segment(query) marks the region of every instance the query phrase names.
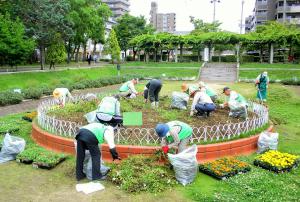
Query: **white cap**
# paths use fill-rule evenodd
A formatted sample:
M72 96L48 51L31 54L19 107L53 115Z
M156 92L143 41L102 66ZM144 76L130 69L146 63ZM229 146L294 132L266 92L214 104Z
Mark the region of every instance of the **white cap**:
M199 87L205 87L205 83L201 81L197 84L199 84Z
M268 72L266 71L262 73L264 74L262 75L267 76L268 74Z
M114 137L114 128L110 126L106 126L106 129L104 135L104 139L109 146L110 149L115 148Z

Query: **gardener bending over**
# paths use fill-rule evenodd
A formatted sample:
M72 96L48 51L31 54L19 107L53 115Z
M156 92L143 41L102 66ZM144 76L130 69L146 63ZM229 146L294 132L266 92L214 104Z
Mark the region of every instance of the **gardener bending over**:
M161 80L155 79L151 79L146 85L144 91L144 95L145 103L147 103L148 99L148 97L150 97L151 107L154 108L158 108L159 104L159 93L162 87L162 83Z
M211 98L206 92L206 88L202 87L201 90L196 92L195 94L191 108L190 116L193 116L194 114L198 116L207 117L205 116L209 117L211 112L214 111L215 111L216 107Z
M120 103L119 101L120 97L121 96L117 95L113 97L104 97L99 105L97 110L96 111L96 116L99 122L105 124L112 125L110 126L117 127L115 126L120 125L123 123L123 119L121 115L120 108Z
M216 101L218 97L215 91L206 84L204 82L200 81L199 84L199 88L203 89L204 88L207 95L210 96L211 100L214 102Z
M116 150L114 140L114 129L110 126L106 126L100 123L92 123L87 125L80 128L79 132L76 136L77 144L77 148L76 171L76 176L77 180L83 179L87 176L83 173L83 165L85 157L85 150L89 150L92 160L92 180L98 180L102 178L100 170L100 166L101 152L98 145L104 143L104 140L108 144L113 160L117 159L121 160Z
M199 90L199 86L196 84L189 84L183 83L181 87L182 91L183 92L189 95L190 98L193 98L195 94L195 92Z
M65 106L66 98L67 97L71 99L73 99L73 98L70 92L67 88L57 88L53 91L53 95L55 99L59 106L60 105L62 107L64 107Z
M263 72L263 73L259 75L256 79L255 84L257 88L257 99L258 99L263 102L266 102L267 96L267 90L269 82L268 72L267 74L267 72Z
M157 124L156 128L156 132L161 139L162 137L161 146L162 144L162 149L164 153L168 153L169 149L172 148L178 148L178 153L179 153L186 149L192 136L193 130L188 124L178 121L173 121L163 124Z
M138 82L138 78L134 78L136 79L131 79L133 80L128 81L121 86L119 90L120 92L120 96L130 98L135 98L138 94L138 93L135 88L135 86Z
M243 96L232 90L228 87L226 87L223 89L223 93L229 98L228 101L223 104L219 105L222 107L229 107L230 109L229 117L230 116L235 118L239 118L239 117L243 118L247 118L247 109L248 105L246 100Z

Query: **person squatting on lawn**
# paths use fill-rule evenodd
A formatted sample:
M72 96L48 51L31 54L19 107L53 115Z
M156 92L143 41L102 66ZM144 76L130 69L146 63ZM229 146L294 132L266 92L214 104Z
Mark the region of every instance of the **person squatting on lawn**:
M168 153L169 149L172 148L178 148L178 153L179 153L186 149L189 143L192 136L193 130L189 125L183 122L177 121L172 121L170 122L157 124L156 128L155 129L157 134L161 139L162 137L161 143L162 149L164 153Z
M228 87L224 87L223 92L228 98L228 101L223 104L219 105L222 107L229 107L230 109L230 110L229 116L236 118L240 118L239 117L243 118L247 118L247 109L248 105L246 100L243 96L232 90Z
M195 92L199 90L199 85L195 84L189 84L183 83L181 87L182 91L183 92L189 95L190 98L193 98L195 94Z
M157 79L151 79L146 85L144 89L144 95L145 103L147 103L149 97L151 103L151 107L154 108L158 108L159 104L159 94L161 90L162 86L162 81Z
M215 111L216 107L211 98L206 92L206 88L202 87L200 90L195 93L193 101L191 108L190 116L192 116L195 114L196 116L209 117L211 112Z
M211 100L214 102L216 101L218 97L215 91L206 84L204 82L200 81L199 84L199 88L203 89L204 87L205 89L205 91L208 96L210 96Z
M120 103L119 101L120 97L121 96L117 95L113 97L104 97L101 102L98 106L98 108L96 111L96 116L97 120L101 123L110 125L114 127L123 124L123 119L121 115L120 108Z
M266 102L267 100L267 90L269 82L268 72L267 74L267 72L263 72L263 73L259 75L256 79L255 84L257 88L257 98L259 101Z
M114 140L114 129L110 126L106 126L100 123L92 123L87 125L80 128L79 132L76 136L77 143L76 170L76 176L77 180L81 180L87 176L83 173L83 165L85 157L85 150L89 150L92 160L92 180L98 180L102 178L100 170L100 166L101 152L98 145L104 143L104 140L108 144L113 160L121 160L116 150Z
M73 99L73 98L70 92L67 88L56 88L53 92L53 96L58 104L59 105L62 107L64 107L65 106L66 98L67 97L71 99Z
M135 86L138 82L138 78L134 78L136 79L133 79L124 83L120 88L119 90L120 92L120 96L130 98L135 98L138 94L138 93L135 88Z

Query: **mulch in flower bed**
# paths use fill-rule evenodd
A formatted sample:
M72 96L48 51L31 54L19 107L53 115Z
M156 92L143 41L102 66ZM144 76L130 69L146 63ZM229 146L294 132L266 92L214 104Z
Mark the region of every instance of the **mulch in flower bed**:
M254 161L254 165L270 171L272 171L279 174L280 173L289 172L300 164L300 157L298 156L287 153L283 153L278 151L273 150L269 150L262 154L257 156Z
M236 159L232 157L225 157L227 158L223 158L210 162L205 163L199 165L199 170L204 173L213 177L220 180L225 180L235 175L245 173L251 170L251 168L249 164Z

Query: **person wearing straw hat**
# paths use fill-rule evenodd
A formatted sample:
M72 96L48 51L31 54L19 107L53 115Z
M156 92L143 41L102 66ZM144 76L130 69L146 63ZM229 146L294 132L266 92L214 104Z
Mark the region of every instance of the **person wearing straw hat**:
M114 142L114 131L113 127L104 125L100 123L91 123L80 128L78 133L75 138L77 140L76 161L76 177L78 181L85 178L87 176L83 172L83 167L85 156L85 150L89 150L92 160L92 180L99 180L103 177L100 171L100 166L101 152L99 148L98 144L101 144L105 142L108 144L113 161L116 160L121 160L116 150L116 146Z
M53 96L57 102L59 106L60 105L62 107L66 106L65 105L66 99L67 97L71 99L73 99L73 98L70 92L67 88L56 88L53 92Z
M256 78L255 84L257 88L257 98L259 101L266 102L267 100L267 92L269 81L268 73L266 71L262 73Z
M193 116L194 114L201 117L209 117L211 112L215 111L216 107L209 95L206 93L206 89L203 87L199 90L201 91L197 91L195 94L191 108L190 116Z
M161 139L161 143L162 149L164 153L168 153L169 149L172 148L178 148L178 153L179 153L186 149L189 143L193 133L193 131L192 127L185 123L180 121L170 121L172 122L164 123L160 123L156 126L155 130L157 134Z
M183 83L181 87L182 92L183 92L189 95L190 98L193 98L195 94L195 92L199 90L199 86L196 84L189 84Z
M204 89L205 89L206 94L209 96L210 96L211 100L214 102L216 101L218 97L215 91L206 84L203 82L201 81L197 84L199 84L199 88Z
M158 79L151 79L146 85L144 89L144 95L145 103L147 103L149 97L151 103L151 107L154 108L158 108L159 104L159 94L161 90L162 86L162 81Z
M138 84L139 81L138 78L135 78L131 80L126 82L121 86L119 90L120 94L119 95L123 97L130 98L135 98L138 94L138 93L135 88L135 85Z
M230 116L236 118L247 118L247 110L248 104L245 98L241 95L235 91L232 90L228 87L224 87L223 92L228 98L228 102L227 100L224 104L219 105L222 107L229 107L230 109L229 117Z
M120 108L120 104L119 99L120 101L120 96L118 95L114 95L116 96L108 96L103 98L96 111L96 117L100 123L107 124L112 126L115 127L119 125L123 124L123 119L121 115Z

